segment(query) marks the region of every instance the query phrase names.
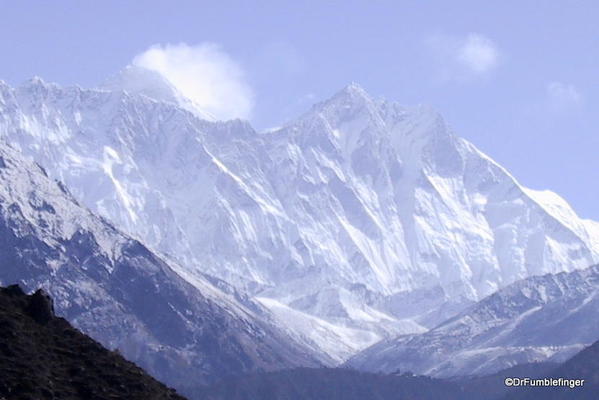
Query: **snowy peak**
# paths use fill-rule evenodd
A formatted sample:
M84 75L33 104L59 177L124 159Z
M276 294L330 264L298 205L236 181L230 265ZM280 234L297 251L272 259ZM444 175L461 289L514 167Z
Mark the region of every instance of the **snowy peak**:
M301 142L308 144L319 143L324 150L336 148L342 157L349 158L357 150L361 149L360 153L373 151L378 154L392 151L401 159L410 159L419 160L423 157L433 163L437 154L449 150L455 153L456 141L442 116L432 108L424 105L412 107L403 106L397 103L383 100L376 100L359 85L352 83L327 100L313 106L310 111L287 127L297 133L293 136L305 136ZM433 149L433 147L442 147L442 149Z
M99 88L111 91L124 91L130 94L141 94L158 101L170 103L177 105L195 114L200 118L213 121L215 118L183 95L164 76L157 72L138 66L129 65L115 75L105 81Z
M329 105L334 104L345 107L354 104L365 105L374 101L371 95L367 93L365 89L358 84L353 81L335 94L328 100L323 103Z
M45 89L49 87L47 86L52 86L56 87L58 86L54 84L46 83L41 77L37 76L35 76L25 81L21 86L22 88L27 89L35 90L38 89Z
M361 119L363 124L380 123L377 106L375 102L367 92L357 84L353 83L335 94L329 99L313 106L311 110L301 119L310 119L319 118L332 129L339 130L344 126Z
M426 105L421 105L409 107L393 102L381 99L376 99L357 83L351 83L328 99L313 106L311 111L306 115L321 114L333 127L362 118L369 119L371 123L381 130L381 134L390 134L389 130L393 130L396 125L410 121L428 122L427 129L421 129L419 133L435 134L440 132L448 133L448 128L442 116L433 107ZM411 136L416 132L410 131Z
M59 90L59 86L55 84L46 82L41 78L37 76L27 80L15 89L15 95L22 99L29 99L31 105L38 104L44 101L52 98L52 93Z
M99 88L111 91L116 91L121 90L126 91L131 94L136 94L140 93L156 100L170 102L178 104L181 96L175 87L168 82L161 74L141 67L133 66L127 66L117 74L106 80Z

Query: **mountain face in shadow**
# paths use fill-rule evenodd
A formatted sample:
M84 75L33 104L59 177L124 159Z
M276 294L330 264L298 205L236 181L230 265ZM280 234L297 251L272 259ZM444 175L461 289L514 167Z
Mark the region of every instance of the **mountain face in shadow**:
M41 289L30 295L26 295L19 286L13 285L6 288L0 288L0 398L11 399L83 399L87 400L114 399L183 400L184 398L150 376L143 370L125 359L117 352L109 351L100 344L71 326L65 319L55 316L52 301Z

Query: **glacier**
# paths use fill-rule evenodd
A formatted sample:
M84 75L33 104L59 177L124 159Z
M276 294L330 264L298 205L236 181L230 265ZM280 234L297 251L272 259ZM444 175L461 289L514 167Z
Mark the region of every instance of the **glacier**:
M599 262L599 223L581 219L559 195L524 188L511 174L467 141L455 135L440 114L428 106L406 106L372 97L353 83L280 128L258 133L244 120L217 121L190 104L153 72L130 68L97 88L63 87L35 78L15 88L0 82L0 136L45 168L50 176L64 182L78 200L181 267L180 274L191 282L207 273L219 278L268 307L283 326L339 363L376 342L399 335L422 333L511 283L532 276L582 269Z

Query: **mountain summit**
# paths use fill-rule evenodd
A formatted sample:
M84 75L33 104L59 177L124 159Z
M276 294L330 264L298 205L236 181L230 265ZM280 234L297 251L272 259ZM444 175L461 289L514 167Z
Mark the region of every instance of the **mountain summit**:
M181 94L177 88L158 72L137 66L129 65L115 75L106 80L99 88L111 91L117 91L121 90L133 95L141 94L158 101L171 103L179 106L193 113L202 119L214 121L215 117L202 109L192 101Z

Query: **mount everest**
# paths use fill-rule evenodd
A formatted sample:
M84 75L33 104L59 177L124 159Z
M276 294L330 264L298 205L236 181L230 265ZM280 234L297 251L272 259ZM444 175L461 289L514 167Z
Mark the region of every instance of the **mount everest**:
M489 295L523 278L585 269L599 261L599 223L579 219L564 200L550 192L539 192L522 187L508 172L468 142L454 135L439 114L425 106L409 107L374 99L358 86L352 84L280 129L257 133L246 121L216 121L187 101L158 75L132 66L97 89L64 88L35 79L15 89L0 83L0 136L46 169L50 177L62 181L80 202L179 266L178 273L193 285L212 274L268 308L276 320L298 340L340 363L377 342L401 335L422 334Z

